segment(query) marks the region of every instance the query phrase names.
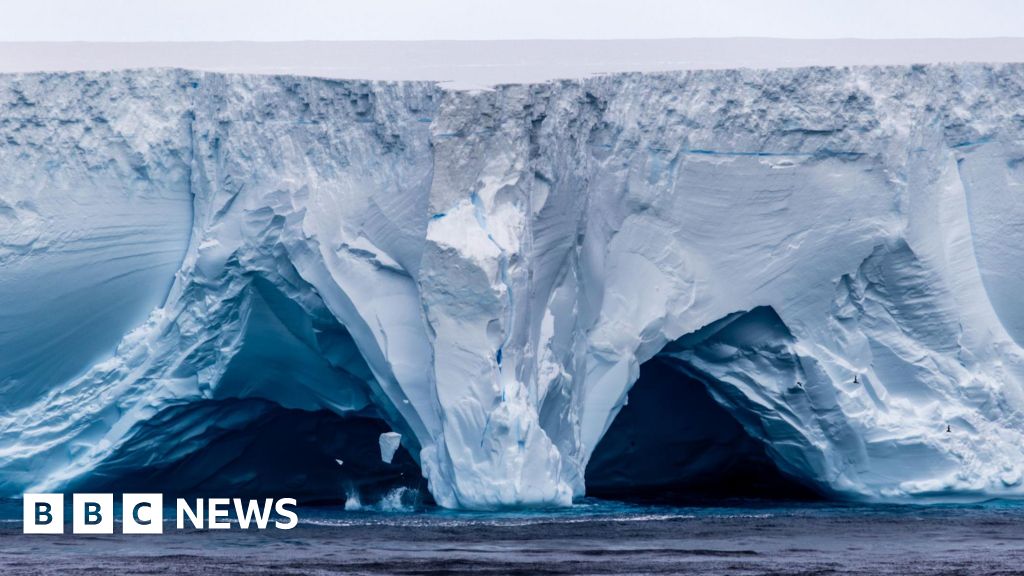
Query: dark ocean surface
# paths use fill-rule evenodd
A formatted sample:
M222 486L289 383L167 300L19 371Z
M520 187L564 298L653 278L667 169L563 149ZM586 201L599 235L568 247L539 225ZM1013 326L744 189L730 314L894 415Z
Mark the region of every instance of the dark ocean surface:
M568 510L474 513L430 509L352 512L339 507L299 508L300 525L292 530L175 530L172 509L165 513L165 534L157 536L22 535L20 501L0 502L0 574L387 574L410 575L459 574L821 574L971 574L1024 574L1024 505L1014 502L991 502L975 505L887 506L819 504L768 504L749 501L687 507L633 505L587 499Z

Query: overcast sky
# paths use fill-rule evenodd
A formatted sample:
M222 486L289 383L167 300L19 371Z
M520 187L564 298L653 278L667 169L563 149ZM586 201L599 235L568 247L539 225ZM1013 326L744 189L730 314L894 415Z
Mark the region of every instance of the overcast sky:
M363 0L353 1L287 0L0 0L0 41L67 40L108 41L299 40L460 40L562 38L568 39L722 37L741 36L808 38L891 38L1024 36L1024 3L1019 0L481 0Z

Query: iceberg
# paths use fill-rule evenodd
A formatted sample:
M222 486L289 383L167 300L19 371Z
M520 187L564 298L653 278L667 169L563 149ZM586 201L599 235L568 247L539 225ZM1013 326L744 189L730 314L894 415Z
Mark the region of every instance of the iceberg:
M378 441L381 461L387 464L391 464L395 454L400 445L401 439L401 434L394 432L385 432L380 435Z
M290 486L318 486L316 495L397 493L422 474L436 503L449 509L570 504L593 486L657 485L704 478L738 459L821 494L858 500L930 500L1021 496L1024 455L1024 271L1024 65L953 64L624 73L461 90L430 81L366 81L174 70L0 74L0 495L111 485L201 491L205 485L287 495ZM664 448L628 479L617 462L646 441ZM655 379L644 401L628 402L642 371Z

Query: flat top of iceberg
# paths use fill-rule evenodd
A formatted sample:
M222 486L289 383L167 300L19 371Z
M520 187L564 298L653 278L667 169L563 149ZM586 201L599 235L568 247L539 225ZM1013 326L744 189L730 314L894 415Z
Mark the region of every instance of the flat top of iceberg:
M982 62L989 63L1024 62L1024 38L897 40L814 40L743 38L718 39L458 41L390 42L264 42L130 43L0 43L0 72L76 71L160 67L174 67L219 72L299 75L349 79L438 81L450 88L472 88L504 83L527 83L619 72L650 72L701 69L756 68Z

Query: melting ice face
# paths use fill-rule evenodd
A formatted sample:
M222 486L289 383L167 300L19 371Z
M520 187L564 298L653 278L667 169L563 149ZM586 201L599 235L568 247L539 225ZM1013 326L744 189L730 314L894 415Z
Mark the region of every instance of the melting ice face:
M426 83L375 83L165 71L0 77L0 450L0 493L155 479L172 464L182 470L175 489L200 492L219 481L270 493L308 478L309 498L346 498L345 484L385 495L424 478L439 505L470 508L569 503L592 484L596 492L660 485L691 487L710 470L741 463L786 486L860 499L1018 495L1022 462L1021 272L1024 167L1020 117L1024 67L948 66L631 74L460 93ZM665 463L624 477L627 441L666 448ZM263 454L291 458L302 473L280 474L258 462ZM656 382L641 381L627 407L633 383L656 367Z

